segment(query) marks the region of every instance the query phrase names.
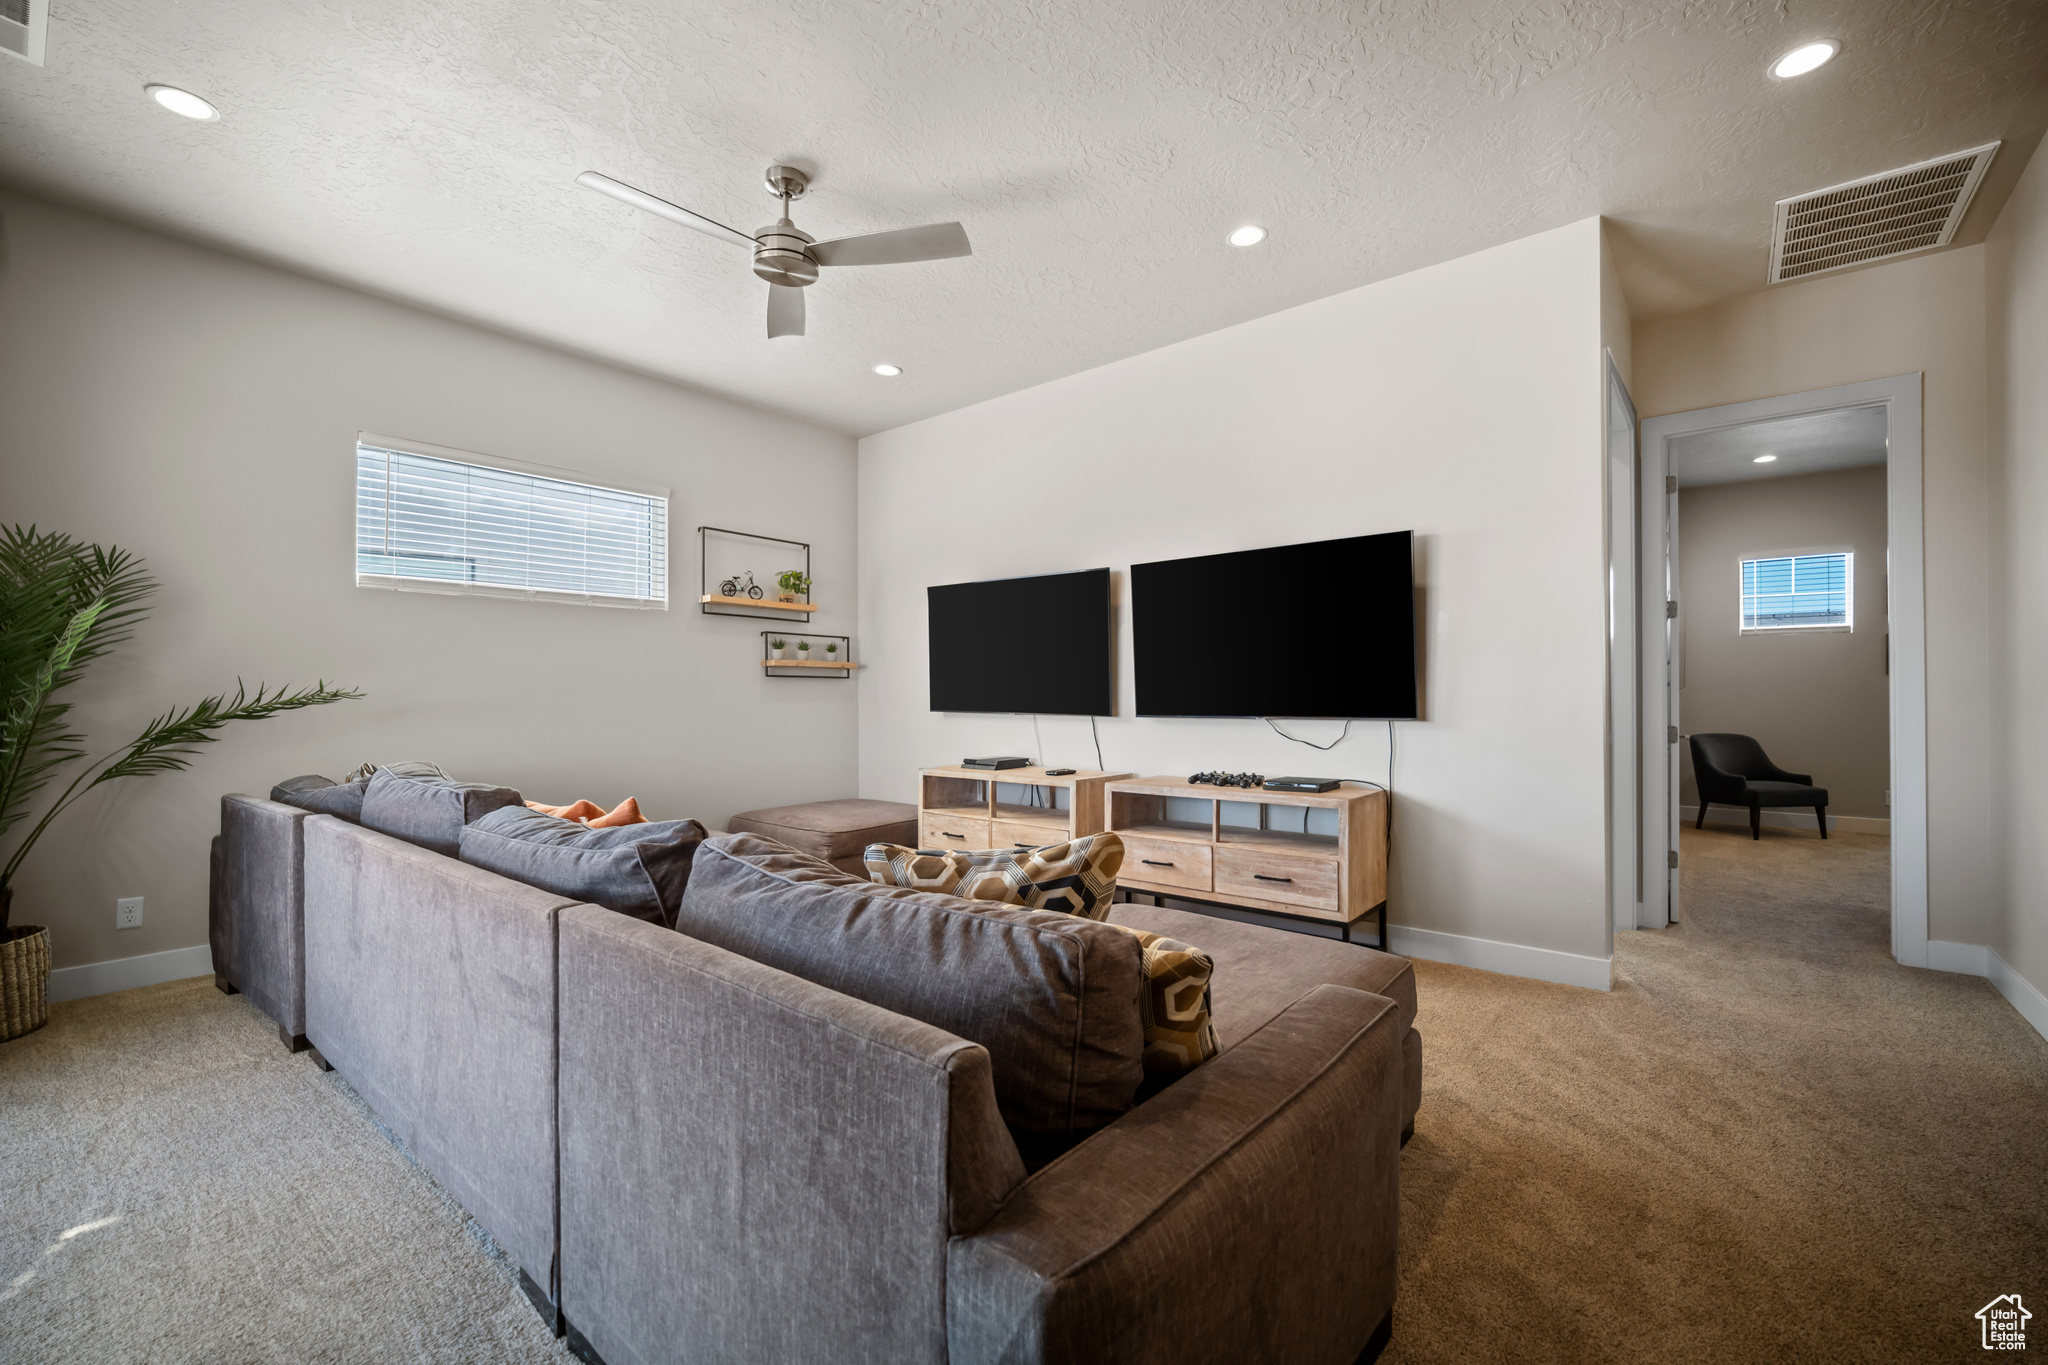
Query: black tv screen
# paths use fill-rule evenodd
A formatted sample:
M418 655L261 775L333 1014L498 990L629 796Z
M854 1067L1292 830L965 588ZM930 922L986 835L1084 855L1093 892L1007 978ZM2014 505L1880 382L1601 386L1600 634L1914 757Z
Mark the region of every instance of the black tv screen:
M1410 719L1418 717L1411 532L1399 532L1133 565L1131 579L1137 712L1140 716L1179 716Z
M928 587L930 707L933 711L1097 715L1114 715L1110 570L1104 568L1071 573Z

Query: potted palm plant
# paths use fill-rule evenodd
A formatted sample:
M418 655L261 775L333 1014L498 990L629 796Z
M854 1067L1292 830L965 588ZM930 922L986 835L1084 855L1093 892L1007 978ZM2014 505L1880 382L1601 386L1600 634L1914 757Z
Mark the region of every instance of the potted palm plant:
M0 1042L30 1032L46 1021L50 949L46 927L10 923L14 876L51 822L90 791L124 778L184 769L200 745L213 741L225 725L362 695L321 682L308 689L238 688L159 715L131 742L91 760L60 696L93 662L128 637L147 611L142 602L158 589L138 558L123 549L78 543L66 534L0 526L0 844L29 818L41 792L67 768L84 761L0 865Z

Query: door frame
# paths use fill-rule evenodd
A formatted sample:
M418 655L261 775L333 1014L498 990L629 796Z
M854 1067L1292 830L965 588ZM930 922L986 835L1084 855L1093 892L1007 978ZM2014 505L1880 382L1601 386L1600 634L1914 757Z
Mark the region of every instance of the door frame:
M1640 787L1643 769L1638 709L1640 654L1638 647L1639 419L1634 403L1611 350L1606 352L1605 506L1608 627L1606 644L1608 715L1607 745L1608 953L1612 955L1614 931L1636 928L1644 892Z
M1675 700L1666 688L1668 608L1654 585L1675 582L1676 565L1666 565L1666 519L1676 527L1676 493L1670 489L1670 442L1677 437L1849 407L1881 406L1887 409L1887 626L1890 637L1891 943L1893 958L1905 966L1928 966L1928 830L1922 374L1914 373L1656 417L1643 420L1639 580L1643 585L1639 706L1643 721L1645 769L1641 785L1644 859L1650 867L1678 850L1678 747L1666 739L1675 725ZM1662 927L1677 906L1678 870L1673 867L1663 897L1651 895L1647 867L1639 927ZM1666 757L1661 768L1653 757L1660 750Z

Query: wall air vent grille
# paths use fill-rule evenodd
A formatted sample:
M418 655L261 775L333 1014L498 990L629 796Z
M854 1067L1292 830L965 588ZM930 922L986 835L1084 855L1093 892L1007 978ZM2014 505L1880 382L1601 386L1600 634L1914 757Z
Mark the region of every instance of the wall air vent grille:
M1951 241L2000 143L1994 143L1777 202L1768 282L1774 284L1947 245Z
M0 0L0 49L39 65L44 65L46 31L49 0Z

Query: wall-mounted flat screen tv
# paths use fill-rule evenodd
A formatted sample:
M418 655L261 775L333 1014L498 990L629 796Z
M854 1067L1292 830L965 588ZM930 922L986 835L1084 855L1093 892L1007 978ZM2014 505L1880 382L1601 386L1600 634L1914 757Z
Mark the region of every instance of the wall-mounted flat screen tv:
M1110 569L1104 568L1079 572L928 587L930 708L934 711L1094 715L1114 715Z
M1389 533L1132 565L1131 578L1137 715L1174 716L1411 719L1418 715L1411 531Z

